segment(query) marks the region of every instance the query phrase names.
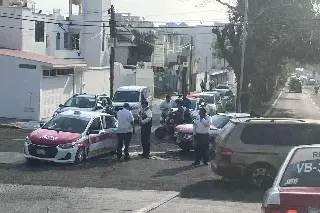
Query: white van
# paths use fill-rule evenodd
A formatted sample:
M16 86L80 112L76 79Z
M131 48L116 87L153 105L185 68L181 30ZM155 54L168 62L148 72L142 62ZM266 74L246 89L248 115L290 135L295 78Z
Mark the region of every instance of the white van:
M153 98L151 93L148 87L144 86L122 86L117 89L114 95L113 100L113 105L115 109L116 112L122 109L124 103L128 103L131 107L131 110L135 120L138 121L140 120L139 112L141 111L141 101L144 99L148 101L150 108L152 107L152 102Z

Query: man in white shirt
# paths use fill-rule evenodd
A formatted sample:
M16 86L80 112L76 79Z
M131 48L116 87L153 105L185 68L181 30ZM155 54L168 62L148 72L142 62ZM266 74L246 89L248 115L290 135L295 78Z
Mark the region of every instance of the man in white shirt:
M167 95L166 98L166 100L165 101L161 103L160 108L160 109L162 113L161 115L163 119L167 119L165 118L169 115L171 108L171 96Z
M196 145L195 149L196 157L195 161L192 165L199 165L201 160L206 165L208 165L208 161L209 137L209 133L210 129L211 121L210 117L207 114L205 109L200 107L199 114L195 120L194 119L193 130L194 140L196 140Z
M117 134L118 138L117 153L117 158L121 160L122 155L122 151L123 145L125 146L124 151L124 158L127 159L129 158L129 153L128 151L132 136L132 132L134 134L135 132L134 119L132 114L130 110L129 111L130 107L128 103L124 103L123 108L123 109L118 111L117 114L118 123Z
M141 118L141 140L143 151L143 153L138 155L144 158L149 158L150 156L150 140L152 124L152 112L148 105L148 102L144 100L141 104L142 105Z

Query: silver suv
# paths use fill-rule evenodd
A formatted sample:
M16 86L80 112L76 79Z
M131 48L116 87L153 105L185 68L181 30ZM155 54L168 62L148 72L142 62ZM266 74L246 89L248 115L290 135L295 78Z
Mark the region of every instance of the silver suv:
M291 148L298 145L307 145L320 143L320 121L314 120L283 118L245 118L243 119L232 119L221 131L216 140L216 156L211 163L211 168L216 174L229 179L236 179L245 177L254 185L259 187L263 185L263 181L266 176L274 177L279 169Z

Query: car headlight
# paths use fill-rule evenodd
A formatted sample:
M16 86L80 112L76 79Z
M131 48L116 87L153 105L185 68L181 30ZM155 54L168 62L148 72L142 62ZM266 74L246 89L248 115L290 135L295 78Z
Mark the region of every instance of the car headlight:
M57 146L62 149L68 149L73 148L77 145L75 144L77 143L73 142L71 143L61 144Z
M25 142L27 145L32 144L32 143L28 136L27 136L25 140Z

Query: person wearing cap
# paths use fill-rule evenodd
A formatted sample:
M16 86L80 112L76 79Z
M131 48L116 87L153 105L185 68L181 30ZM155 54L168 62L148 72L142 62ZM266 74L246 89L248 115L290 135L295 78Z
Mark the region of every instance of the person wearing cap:
M144 101L141 102L142 110L140 114L141 116L141 140L143 151L144 152L138 155L144 158L149 158L150 156L150 140L152 124L152 112L149 106L148 107L148 102L144 100Z
M199 165L201 160L206 165L208 165L208 161L209 137L209 133L211 122L210 116L207 115L205 108L200 108L199 113L199 114L193 123L193 133L194 139L196 143L195 151L196 157L195 161L192 165Z
M129 145L131 141L132 136L135 132L134 118L130 110L130 106L128 103L124 103L123 108L117 112L118 125L117 132L118 139L117 150L117 158L121 160L122 155L122 151L123 145L125 146L124 151L124 158L127 159L129 158Z

